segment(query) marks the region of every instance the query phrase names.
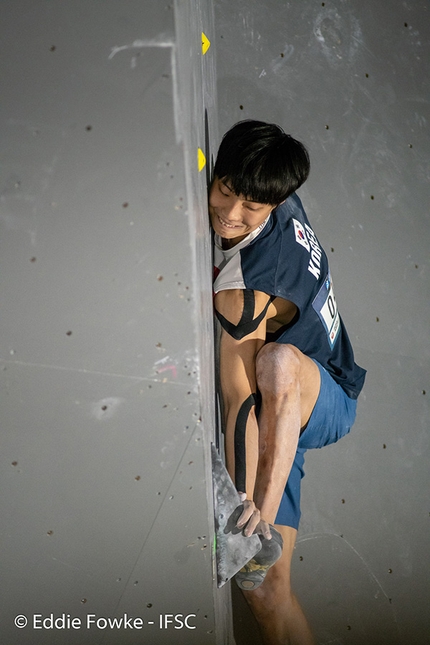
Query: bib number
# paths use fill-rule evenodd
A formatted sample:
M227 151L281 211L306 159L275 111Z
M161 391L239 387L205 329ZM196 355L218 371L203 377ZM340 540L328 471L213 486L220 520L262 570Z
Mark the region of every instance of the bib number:
M320 289L312 304L314 309L318 315L326 331L329 344L332 350L334 346L340 330L340 320L337 305L335 298L330 274L329 273L324 283Z

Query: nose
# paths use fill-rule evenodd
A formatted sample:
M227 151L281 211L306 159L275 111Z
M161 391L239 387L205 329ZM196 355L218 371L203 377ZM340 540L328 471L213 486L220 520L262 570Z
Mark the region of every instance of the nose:
M241 220L241 206L240 202L237 198L233 198L225 208L223 213L223 217L230 223L233 223Z

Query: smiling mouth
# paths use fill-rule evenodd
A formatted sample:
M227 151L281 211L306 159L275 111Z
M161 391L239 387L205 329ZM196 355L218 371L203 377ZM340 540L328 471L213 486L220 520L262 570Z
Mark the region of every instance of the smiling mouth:
M241 228L241 226L237 225L233 225L229 224L218 215L217 216L217 217L221 225L228 229L232 229L232 230Z

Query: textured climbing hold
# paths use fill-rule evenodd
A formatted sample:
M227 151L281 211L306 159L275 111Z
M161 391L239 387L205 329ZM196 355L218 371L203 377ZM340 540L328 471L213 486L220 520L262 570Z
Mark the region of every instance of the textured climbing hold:
M212 44L210 42L206 35L202 31L202 54L205 55Z
M206 158L203 152L199 147L197 153L198 171L200 172L202 171L206 164Z

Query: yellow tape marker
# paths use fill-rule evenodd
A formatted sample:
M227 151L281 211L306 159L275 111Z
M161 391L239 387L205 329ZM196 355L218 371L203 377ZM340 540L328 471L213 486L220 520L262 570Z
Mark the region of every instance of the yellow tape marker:
M200 172L202 171L206 164L206 158L203 152L199 147L197 153L198 171Z
M209 48L210 48L211 44L209 40L206 35L202 32L202 54L205 55Z

